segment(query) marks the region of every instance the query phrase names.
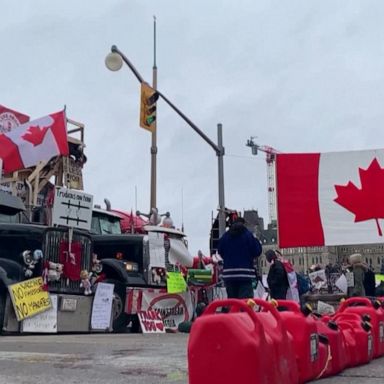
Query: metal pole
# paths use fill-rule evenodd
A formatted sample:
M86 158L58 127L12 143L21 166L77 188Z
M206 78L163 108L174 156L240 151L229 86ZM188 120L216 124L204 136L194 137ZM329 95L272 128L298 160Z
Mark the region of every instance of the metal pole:
M219 204L219 238L225 233L225 208L224 185L224 171L223 160L224 152L222 130L222 124L217 124L218 145L219 151L217 151L218 163L218 182Z
M151 135L151 150L150 148L151 156L151 169L150 192L150 208L149 212L151 213L152 208L157 208L157 150L158 152L157 143L157 117L153 124L153 129ZM153 70L152 85L153 89L157 90L157 76L156 53L156 18L154 15L154 59Z

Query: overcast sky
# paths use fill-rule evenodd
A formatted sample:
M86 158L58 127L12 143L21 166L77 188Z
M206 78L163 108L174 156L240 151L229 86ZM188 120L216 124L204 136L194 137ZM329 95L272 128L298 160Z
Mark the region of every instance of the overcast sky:
M224 161L226 206L232 209L256 209L268 221L266 154L252 155L245 142L253 135L256 142L284 152L321 152L381 148L384 137L382 123L384 119L384 1L311 0L291 1L257 0L197 0L188 2L177 0L73 0L59 1L37 0L0 0L1 17L0 30L0 103L35 118L59 111L66 105L68 117L85 124L86 153L88 157L84 172L86 191L93 194L95 202L102 204L104 197L109 197L113 207L129 211L137 209L148 212L150 199L150 133L139 127L139 84L126 65L118 72L111 72L105 68L104 59L114 43L125 53L148 82L152 79L153 49L153 15L157 16L157 48L158 88L216 143L218 123L222 123L226 153ZM180 227L183 221L192 254L199 249L208 252L212 211L215 215L218 204L217 158L214 150L161 100L158 105L157 201L160 212L170 211L176 225Z

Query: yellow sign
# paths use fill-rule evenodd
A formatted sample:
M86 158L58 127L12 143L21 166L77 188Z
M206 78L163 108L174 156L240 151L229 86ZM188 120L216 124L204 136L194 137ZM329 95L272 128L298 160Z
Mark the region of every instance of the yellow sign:
M383 281L384 283L384 275L382 274L376 274L375 276L376 284L378 284L376 285L381 284L379 283Z
M51 301L48 292L43 290L43 281L42 277L39 277L27 280L8 286L8 288L12 301L16 316L18 321L28 318L45 311L51 308Z
M187 285L183 276L181 272L167 272L167 292L170 293L176 293L185 292L187 288Z

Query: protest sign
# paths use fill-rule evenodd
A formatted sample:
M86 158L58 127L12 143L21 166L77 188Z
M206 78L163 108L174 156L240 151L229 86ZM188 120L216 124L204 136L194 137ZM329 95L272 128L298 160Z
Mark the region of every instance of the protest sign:
M185 292L187 288L187 285L183 276L180 272L167 272L167 292L170 293L176 293Z
M48 292L43 289L43 281L42 277L38 277L7 286L8 288L15 312L18 321L19 321L50 309L52 304Z
M94 329L105 330L109 328L111 324L112 306L113 298L114 284L104 283L98 283L97 286L95 296L93 302L92 308L91 323L91 328Z
M26 319L22 321L22 332L39 333L57 333L57 307L58 295L50 295L52 306L51 308L42 313L40 313L32 317Z
M138 315L141 327L143 333L165 333L165 327L162 318L161 314L157 311L153 310L145 310L147 311L142 311L138 312Z
M192 318L194 309L192 302L192 296L189 290L185 292L171 294L166 292L165 289L151 289L127 288L126 311L127 314L136 314L141 311L150 310L154 310L161 314L165 327L171 329L176 329L181 322L188 321Z
M308 274L312 285L315 289L320 290L321 288L325 288L327 285L327 278L325 272L325 270L320 270Z

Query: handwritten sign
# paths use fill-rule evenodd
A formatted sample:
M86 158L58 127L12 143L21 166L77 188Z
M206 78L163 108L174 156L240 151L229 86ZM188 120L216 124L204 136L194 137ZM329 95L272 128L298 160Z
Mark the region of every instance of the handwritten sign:
M165 333L165 328L161 315L158 311L152 310L148 310L146 311L142 311L138 312L138 316L140 321L141 328L143 333Z
M167 292L170 293L176 293L185 292L187 288L187 285L181 272L167 272Z
M98 283L97 286L95 296L93 302L92 308L91 323L91 328L96 329L105 330L109 328L111 324L111 319L113 298L114 284L102 283Z
M87 230L90 230L91 226L93 201L93 196L79 191L62 187L60 188L56 188L55 193L52 218L53 225L61 225L69 227L74 227Z
M18 321L20 321L45 311L51 308L51 301L48 292L43 290L43 281L42 277L38 277L7 286L8 288L15 312Z
M30 318L23 320L22 325L22 332L41 333L57 333L57 295L50 295L51 302L52 304L52 308L42 313L36 315Z

